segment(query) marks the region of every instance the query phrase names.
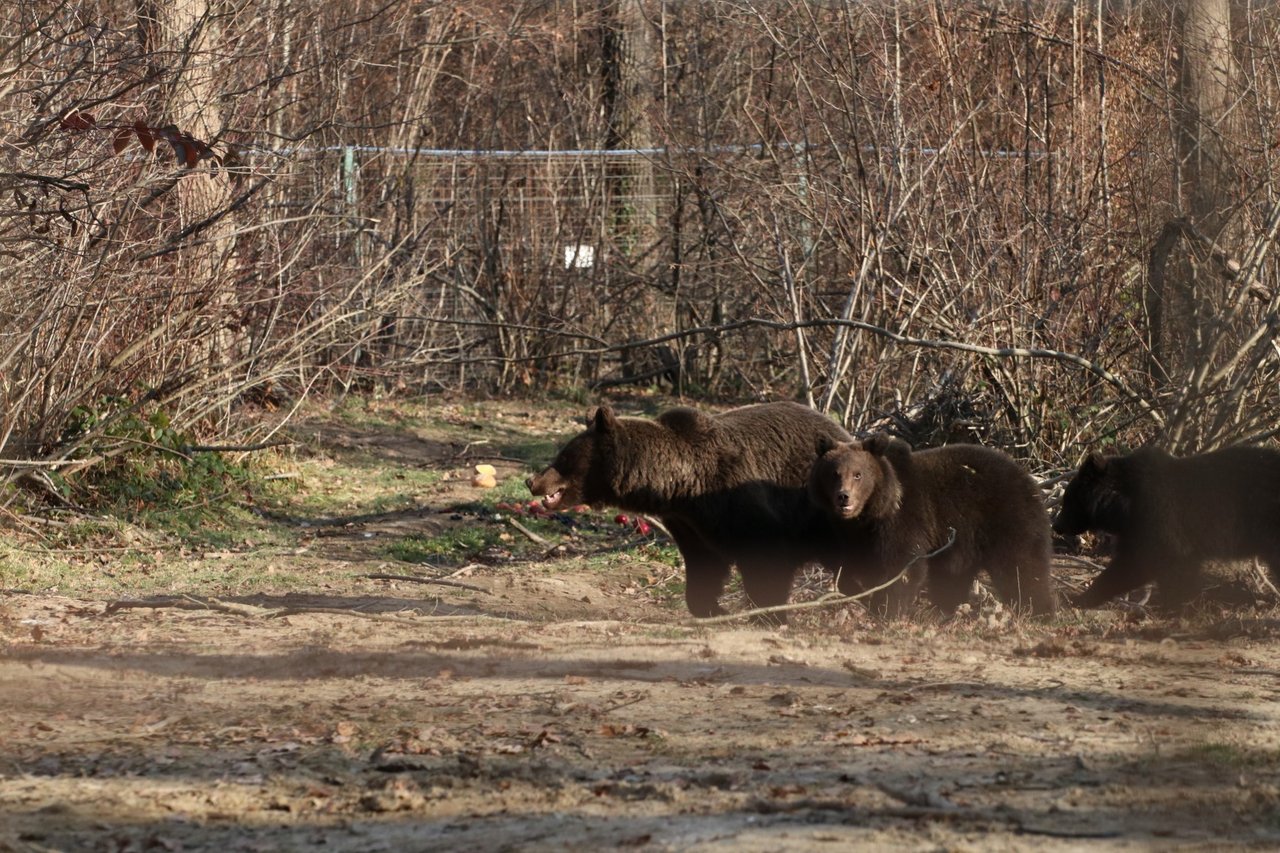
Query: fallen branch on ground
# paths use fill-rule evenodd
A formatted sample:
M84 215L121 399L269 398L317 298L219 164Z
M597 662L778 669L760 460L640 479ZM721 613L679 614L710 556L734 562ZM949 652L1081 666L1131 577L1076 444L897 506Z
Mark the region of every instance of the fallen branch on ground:
M309 606L270 608L224 602L217 599L185 596L179 598L167 598L114 601L107 604L104 615L110 615L124 609L145 608L160 609L164 608L219 612L255 619L276 619L294 615L311 614L328 614L358 617L365 620L414 626L427 623L475 620L510 622L522 622L523 620L485 614L466 614L435 616L423 615L408 617L389 614L370 613L348 608Z
M135 599L116 600L107 604L104 615L111 615L121 610L146 608L159 609L164 608L221 612L256 618L268 618L276 612L269 608L223 602L216 599L205 599L188 596L177 598Z
M917 561L934 557L955 543L956 533L955 528L949 528L949 538L943 545L931 552L916 555L895 575L889 580L873 588L851 595L845 595L838 592L830 592L813 601L751 609L743 612L693 620L691 624L701 626L726 623L732 621L777 613L798 611L845 604L865 599L890 587L901 580Z
M543 545L552 545L550 541L529 529L513 518L507 518L508 523L536 544Z

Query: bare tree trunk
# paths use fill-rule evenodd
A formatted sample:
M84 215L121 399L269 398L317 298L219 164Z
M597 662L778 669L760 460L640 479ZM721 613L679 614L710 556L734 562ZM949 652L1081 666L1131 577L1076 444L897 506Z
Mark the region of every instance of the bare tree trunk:
M604 9L605 21L602 47L603 93L606 122L606 147L610 149L643 149L653 147L653 137L650 115L655 99L658 62L650 27L640 0L606 0ZM651 160L645 157L636 157L620 162L612 176L615 180L615 221L621 232L632 231L636 236L647 235L651 240L656 224L656 207L654 203L654 172Z
M192 168L177 183L177 219L170 226L175 234L189 233L174 270L180 288L202 296L208 327L208 359L202 370L208 377L222 373L242 355L239 336L232 332L238 302L234 288L234 227L231 217L222 215L232 199L231 187L226 172ZM156 4L145 0L139 4L138 13L143 37L157 54L176 57L167 73L168 88L153 125L171 124L202 141L214 142L223 130L219 101L219 63L215 57L220 28L210 0L175 0Z
M649 20L645 16L642 0L605 0L602 9L603 26L602 38L603 107L606 121L606 149L647 149L653 146L651 116L659 83L657 54ZM657 237L656 186L652 154L643 154L613 160L608 167L612 250L625 265L625 286L634 290L635 297L626 301L620 330L632 339L653 337L663 326L665 301L657 287L652 255ZM624 376L648 374L652 359L638 352L622 352Z
M1230 255L1239 237L1232 225L1240 194L1230 150L1235 62L1231 49L1229 0L1185 0L1177 13L1178 61L1178 84L1176 105L1178 174L1176 183L1186 222ZM1181 381L1206 357L1206 328L1222 304L1227 282L1209 266L1200 262L1205 255L1185 239L1176 255L1176 235L1186 229L1171 221L1153 250L1147 304L1151 327L1152 374L1158 382Z

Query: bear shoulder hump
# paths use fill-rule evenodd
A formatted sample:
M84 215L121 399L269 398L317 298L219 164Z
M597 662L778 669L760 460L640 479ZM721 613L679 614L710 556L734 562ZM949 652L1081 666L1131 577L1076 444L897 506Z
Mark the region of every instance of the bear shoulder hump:
M660 414L656 420L660 424L678 435L693 437L707 432L712 426L712 420L706 415L693 408L683 406L669 409Z

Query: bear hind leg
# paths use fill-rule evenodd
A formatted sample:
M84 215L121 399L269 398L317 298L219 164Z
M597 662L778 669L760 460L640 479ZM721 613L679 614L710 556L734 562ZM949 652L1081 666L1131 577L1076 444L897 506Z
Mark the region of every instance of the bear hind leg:
M1057 606L1057 597L1053 587L1050 559L1047 546L1044 550L1037 548L1019 552L989 564L988 571L997 594L1003 603L1024 613L1035 615L1053 614Z
M1204 579L1200 563L1196 560L1180 560L1167 563L1157 579L1158 603L1160 607L1170 610L1181 609L1198 597L1204 588Z

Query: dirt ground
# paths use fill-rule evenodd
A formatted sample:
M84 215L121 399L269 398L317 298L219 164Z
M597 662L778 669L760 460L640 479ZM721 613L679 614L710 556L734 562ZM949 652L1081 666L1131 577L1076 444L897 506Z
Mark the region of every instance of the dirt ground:
M335 851L632 849L639 850L894 850L1275 849L1280 841L1280 624L1269 606L1212 607L1178 618L1117 609L1023 621L989 609L947 621L928 615L885 626L853 606L801 612L784 628L691 625L660 561L622 544L587 556L548 543L539 559L477 558L436 570L396 564L382 547L390 537L503 520L470 518L459 505L477 498L465 476L487 448L501 479L523 478L528 468L503 451L554 427L518 417L492 443L466 413L433 426L345 429L341 423L304 423L306 490L324 489L324 462L355 453L380 470L439 468L452 474L395 510L307 519L295 510L263 521L297 530L299 546L263 555L254 548L182 556L193 573L216 563L257 565L262 581L235 589L195 588L136 607L123 597L14 589L0 600L0 850L331 850ZM371 578L376 573L446 578L456 586ZM284 571L309 578L303 587L273 588L270 576Z

